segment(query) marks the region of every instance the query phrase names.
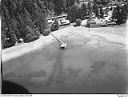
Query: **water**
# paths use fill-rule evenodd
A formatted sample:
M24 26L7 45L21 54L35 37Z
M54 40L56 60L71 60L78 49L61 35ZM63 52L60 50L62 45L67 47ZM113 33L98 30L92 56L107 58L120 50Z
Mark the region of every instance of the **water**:
M123 44L112 43L109 39L101 37L96 35L97 32L102 33L100 29L94 30L90 30L90 32L95 31L96 31L94 36L83 33L79 28L75 28L76 32L68 36L62 36L62 40L68 44L66 49L62 50L58 47L58 42L54 41L50 44L46 46L45 47L34 51L4 63L3 64L4 79L14 81L22 85L28 89L32 93L125 93L127 92L128 82L128 78L127 70L128 72L127 61L127 51L122 47L125 47L125 45L122 41ZM112 34L115 34L114 30ZM121 36L123 36L124 32Z

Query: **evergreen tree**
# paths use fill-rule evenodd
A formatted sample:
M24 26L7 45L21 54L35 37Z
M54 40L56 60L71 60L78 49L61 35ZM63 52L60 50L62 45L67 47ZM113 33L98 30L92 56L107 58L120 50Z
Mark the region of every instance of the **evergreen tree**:
M76 19L81 18L80 7L81 6L77 3L74 4L74 6L73 4L69 10L68 14L67 19L70 20L71 23L76 21Z
M3 48L7 48L9 45L9 47L15 44L15 42L21 38L28 41L32 41L38 38L39 38L40 33L38 32L43 32L44 30L48 28L47 19L46 21L47 15L47 8L46 6L48 2L45 2L48 0L2 0L1 3L1 8L2 26L2 44Z
M84 2L81 6L80 10L81 18L81 19L85 19L85 16L87 16L87 8L85 3Z
M94 0L95 3L105 5L109 3L111 1L109 0Z
M55 19L54 22L51 27L51 31L55 31L59 29L59 24L57 19Z
M65 0L66 2L66 11L68 12L71 6L75 4L75 0Z
M98 9L98 5L95 3L94 2L93 9L94 14L95 12L95 17L99 17Z
M127 14L125 8L123 7L125 6L117 5L112 14L112 19L117 23L115 24L119 25L126 22L127 18Z
M66 7L66 3L65 0L53 0L54 8L54 10L56 14L57 15L61 14L64 10L65 12Z

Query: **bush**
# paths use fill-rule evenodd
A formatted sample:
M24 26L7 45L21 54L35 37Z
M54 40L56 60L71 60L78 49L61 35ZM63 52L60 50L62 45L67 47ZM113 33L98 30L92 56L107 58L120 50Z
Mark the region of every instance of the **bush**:
M76 19L76 26L80 26L81 24L81 19Z
M43 34L44 36L48 36L50 33L50 29L45 29L47 30L44 30Z
M24 40L25 43L31 42L36 40L40 38L39 37L38 35L29 33L30 34L27 34L25 39Z

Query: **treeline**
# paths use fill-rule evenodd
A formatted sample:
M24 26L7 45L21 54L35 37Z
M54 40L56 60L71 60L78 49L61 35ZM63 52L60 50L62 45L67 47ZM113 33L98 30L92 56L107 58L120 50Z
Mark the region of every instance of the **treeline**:
M105 5L109 3L111 1L109 0L94 0L95 3Z
M80 3L80 0L49 0L53 3L54 7L53 5L53 9L55 13L55 14L59 15L60 14L63 12L67 12L65 13L69 12L69 10L71 7L72 6L76 3ZM95 3L105 5L109 3L111 1L109 0L94 0Z
M70 20L71 23L75 22L77 18L78 19L82 19L81 20L85 19L85 16L89 15L89 11L90 7L88 2L88 4L83 3L81 6L79 2L78 2L76 3L75 4L70 7L72 8L69 8L69 10L68 14L67 19Z
M90 2L89 4L89 2L81 4L80 3L79 1L72 5L69 9L67 19L70 20L71 23L76 21L78 19L82 20L90 17L88 16L93 13L95 14L95 17L100 18L104 19L102 18L104 18L105 11L103 11L103 7L105 6L109 6L106 4L109 4L109 0L94 0L94 2ZM119 3L120 5L119 7L117 3L116 7L117 5L117 10L114 10L114 11L113 15L116 20L117 20L119 21L116 21L120 23L118 24L125 23L128 15L128 4L127 2L123 2L123 4Z
M78 19L85 19L85 17L89 15L91 9L92 10L95 12L97 9L96 9L90 5L89 1L88 3L84 3L82 4L81 5L80 0L53 0L53 4L55 5L53 8L55 13L58 15L62 13L63 12L68 13L68 15L67 19L71 21L69 22L75 22L77 18ZM95 4L98 5L103 5L103 6L108 4L110 1L111 0L94 0Z
M2 0L1 3L1 11L2 29L2 48L5 48L13 46L17 41L22 38L24 42L29 42L39 38L40 34L44 32L44 30L48 28L48 25L46 20L48 8L47 3L49 1L45 0Z
M69 8L73 5L74 5L76 1L80 1L78 0L53 0L54 7L53 8L54 11L56 15L58 15L62 13L63 12L68 12Z

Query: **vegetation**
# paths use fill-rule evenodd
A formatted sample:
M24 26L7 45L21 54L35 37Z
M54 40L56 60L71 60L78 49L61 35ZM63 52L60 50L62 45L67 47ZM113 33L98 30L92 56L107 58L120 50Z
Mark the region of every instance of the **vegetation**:
M79 0L77 0L79 1L75 3L75 4L70 7L68 14L67 19L70 20L71 24L72 22L76 22L76 19L81 19L82 20L86 18L86 16L90 16L89 15L90 8L89 3L87 4L84 3L80 5Z
M95 3L105 5L109 3L111 1L109 0L94 0Z
M80 26L81 24L81 19L76 19L76 25L74 26Z
M24 42L35 41L33 40L38 39L40 34L46 34L46 30L44 30L49 28L47 22L46 17L47 19L48 14L54 10L55 14L58 15L62 13L63 12L68 12L68 10L75 2L80 0L2 0L1 3L1 11L2 29L2 48L6 48L15 45L16 42L21 42L18 40L22 38ZM54 29L57 27L53 27Z
M50 34L51 30L49 29L45 29L43 33L43 36L48 36Z
M126 22L127 20L127 7L126 6L128 5L122 5L124 6L118 5L117 5L112 14L112 21L113 19L116 23L117 24L119 25Z
M59 23L57 19L55 19L55 20L50 29L52 30L50 31L55 31L59 29Z
M82 21L84 19L86 18L84 17L88 15L87 11L87 7L85 3L84 2L81 6L80 12Z
M23 42L29 42L39 38L40 33L44 32L44 30L48 28L48 25L46 20L47 14L48 9L46 3L47 0L13 0L2 0L1 3L1 9L2 31L2 48L5 48L13 46L16 42L17 41L21 38L25 41Z
M80 4L79 3L75 3L74 6L73 4L69 10L68 14L67 19L70 20L71 24L72 23L76 21L76 19L81 18L80 9Z
M65 12L66 7L66 3L65 0L53 0L53 4L55 5L54 8L55 14L58 15L62 13L64 10Z
M53 8L55 12L56 15L58 15L62 13L63 12L68 12L71 6L75 4L75 1L80 1L78 0L53 0L54 7Z

